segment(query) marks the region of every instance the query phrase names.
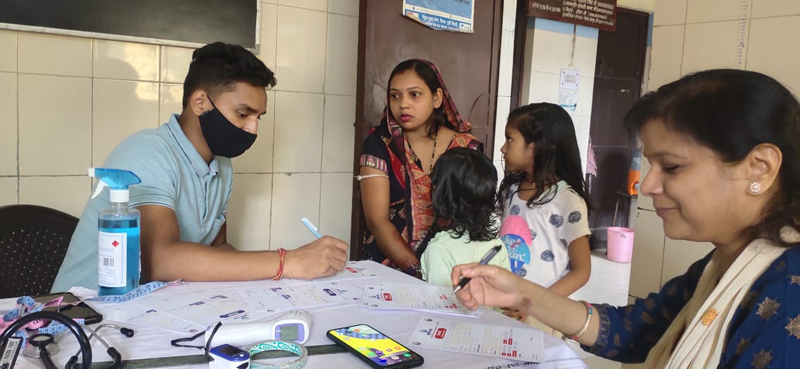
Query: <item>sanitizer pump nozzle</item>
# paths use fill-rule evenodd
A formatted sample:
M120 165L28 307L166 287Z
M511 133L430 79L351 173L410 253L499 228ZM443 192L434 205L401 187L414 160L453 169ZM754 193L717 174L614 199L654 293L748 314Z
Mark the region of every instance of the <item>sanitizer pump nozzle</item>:
M99 179L93 198L97 197L106 186L110 189L110 195L111 209L101 210L98 215L98 286L100 295L118 295L126 293L138 287L140 274L140 246L139 242L140 228L140 217L139 210L128 208L129 196L129 186L141 183L141 179L132 172L127 170L100 168L89 168L88 175Z

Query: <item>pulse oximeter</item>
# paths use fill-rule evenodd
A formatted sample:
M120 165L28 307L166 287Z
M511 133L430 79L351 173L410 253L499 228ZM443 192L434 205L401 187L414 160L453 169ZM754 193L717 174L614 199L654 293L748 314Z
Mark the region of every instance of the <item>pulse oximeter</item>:
M223 344L210 349L209 354L212 360L209 363L209 369L248 369L250 362L250 354L246 351L234 346L227 344Z

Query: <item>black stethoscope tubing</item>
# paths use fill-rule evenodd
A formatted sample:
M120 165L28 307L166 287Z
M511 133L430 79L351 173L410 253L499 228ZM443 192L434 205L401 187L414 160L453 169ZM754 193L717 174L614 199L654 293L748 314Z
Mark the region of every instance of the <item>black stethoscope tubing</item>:
M65 325L76 338L80 346L79 351L69 359L66 365L66 369L73 369L77 368L86 369L90 369L92 361L92 352L91 348L90 337L96 337L107 350L108 355L114 359L113 363L105 369L116 369L121 368L121 355L115 348L108 345L106 341L96 334L99 330L107 326L118 328L126 337L133 337L133 331L129 329L116 326L112 324L105 324L98 327L97 331L92 329L88 327L82 327L72 319L61 313L48 311L39 311L24 316L16 320L4 330L0 336L0 348L15 333L24 326L32 321L42 319L54 320ZM43 340L31 340L31 344L39 349L40 356L44 363L47 369L57 369L47 348L47 346L54 342L54 336L47 334L31 336L31 339L38 336L46 338ZM82 363L78 364L78 353L81 354ZM87 336L83 329L85 329L91 332L91 336Z
M91 346L89 342L88 338L82 328L72 319L60 313L48 311L39 311L24 316L18 319L8 326L4 332L0 336L0 344L4 345L7 340L15 333L25 325L35 320L44 319L55 320L65 325L78 340L83 361L81 365L81 369L90 369L92 358Z

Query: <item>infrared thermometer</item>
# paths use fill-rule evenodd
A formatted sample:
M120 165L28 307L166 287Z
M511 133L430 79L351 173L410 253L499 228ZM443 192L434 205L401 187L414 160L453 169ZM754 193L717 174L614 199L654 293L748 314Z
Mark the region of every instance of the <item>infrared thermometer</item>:
M267 319L255 322L222 324L213 336L213 341L219 344L226 344L236 346L243 346L269 340L278 340L303 344L308 340L312 319L310 314L303 310L289 310L271 319ZM212 337L213 327L209 327L205 333L205 339L206 345Z

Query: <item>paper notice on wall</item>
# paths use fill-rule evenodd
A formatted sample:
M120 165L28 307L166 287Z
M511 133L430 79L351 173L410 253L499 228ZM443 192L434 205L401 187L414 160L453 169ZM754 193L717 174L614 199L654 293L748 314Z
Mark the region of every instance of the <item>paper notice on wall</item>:
M565 68L561 69L560 78L559 94L558 99L558 104L566 110L574 112L576 110L578 102L578 92L579 88L580 74L578 70Z
M403 15L435 30L442 30L466 33L473 33L474 21L474 0L403 0Z

